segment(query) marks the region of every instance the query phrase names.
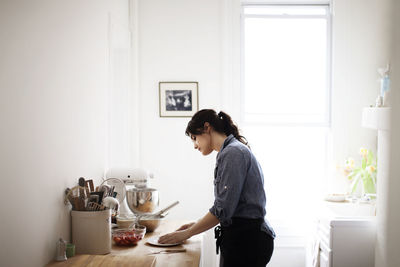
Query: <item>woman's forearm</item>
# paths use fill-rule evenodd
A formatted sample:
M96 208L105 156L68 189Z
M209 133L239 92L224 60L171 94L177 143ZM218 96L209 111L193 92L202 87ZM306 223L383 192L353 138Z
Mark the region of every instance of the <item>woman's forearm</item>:
M203 232L213 227L219 223L219 219L209 212L202 218L189 228L187 230L190 236L192 236Z

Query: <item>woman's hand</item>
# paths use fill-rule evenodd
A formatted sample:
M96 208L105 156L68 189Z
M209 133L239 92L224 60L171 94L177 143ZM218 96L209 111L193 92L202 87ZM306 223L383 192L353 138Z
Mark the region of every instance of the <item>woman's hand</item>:
M178 230L174 232L164 235L159 238L158 242L162 244L173 244L180 243L191 237L187 229L183 230ZM181 229L183 227L182 225Z
M189 228L195 224L195 222L190 223L186 224L185 224L179 227L176 231L185 230Z
M183 225L177 230L174 232L161 236L158 241L160 243L171 243L169 244L176 243L180 243L194 235L201 233L213 227L219 223L219 219L209 212L204 216L204 217L197 222L195 223L190 223Z

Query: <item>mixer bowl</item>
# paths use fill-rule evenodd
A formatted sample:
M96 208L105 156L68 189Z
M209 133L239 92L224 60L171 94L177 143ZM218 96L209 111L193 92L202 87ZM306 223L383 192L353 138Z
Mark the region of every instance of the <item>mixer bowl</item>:
M159 204L159 199L158 190L151 188L131 188L126 191L126 198L128 206L133 213L138 214L147 214L152 213L158 208Z

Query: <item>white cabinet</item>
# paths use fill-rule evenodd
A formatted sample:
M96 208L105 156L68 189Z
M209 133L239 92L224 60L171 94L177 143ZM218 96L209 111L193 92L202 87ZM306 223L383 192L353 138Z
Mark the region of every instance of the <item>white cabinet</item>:
M375 242L376 234L376 224L374 216L344 217L333 215L329 216L321 216L318 222L318 227L317 236L319 244L319 257L320 267L374 267Z
M320 255L320 267L329 267L330 265L330 260L329 256L324 253L321 250Z

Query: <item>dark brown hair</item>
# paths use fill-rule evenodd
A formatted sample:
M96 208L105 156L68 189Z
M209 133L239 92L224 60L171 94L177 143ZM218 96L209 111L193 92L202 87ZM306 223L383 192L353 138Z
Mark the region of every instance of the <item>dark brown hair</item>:
M194 114L192 118L189 122L186 129L185 134L188 136L195 135L199 135L204 133L204 125L207 121L213 128L216 132L222 133L228 136L231 134L238 140L244 144L248 146L248 143L245 137L239 134L238 128L233 122L229 115L222 111L217 114L215 110L211 109L202 109Z

